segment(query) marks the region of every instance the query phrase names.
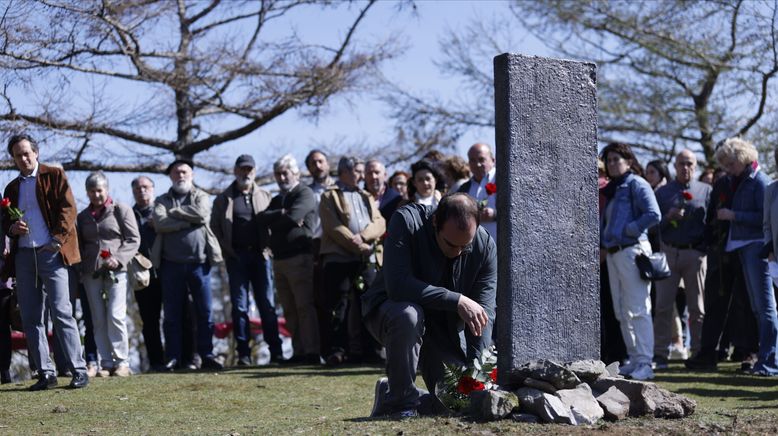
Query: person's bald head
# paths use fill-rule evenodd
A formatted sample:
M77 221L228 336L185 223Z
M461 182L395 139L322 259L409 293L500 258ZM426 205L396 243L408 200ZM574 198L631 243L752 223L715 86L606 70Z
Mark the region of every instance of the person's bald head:
M479 183L494 166L494 157L489 146L482 143L476 143L470 147L467 154L469 166L474 180Z
M691 150L685 149L678 153L675 159L676 181L682 184L688 184L694 176L697 166L697 162L696 155Z

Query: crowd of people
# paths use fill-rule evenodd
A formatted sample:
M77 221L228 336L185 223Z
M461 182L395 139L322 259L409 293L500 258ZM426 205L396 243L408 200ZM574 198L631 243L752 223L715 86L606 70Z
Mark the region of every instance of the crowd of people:
M495 315L497 215L494 155L487 144L470 146L466 158L431 152L405 170L388 175L383 162L343 155L332 172L328 155L312 149L303 162L312 179L304 180L296 158L284 154L273 163L276 195L258 185L254 157L241 154L234 162L234 181L214 198L194 185L194 163L177 158L166 169L171 187L157 196L152 178L140 175L130 183L135 203L132 207L112 199L108 177L98 170L85 179L88 206L79 213L63 169L38 163L39 147L28 134L11 137L7 150L21 173L5 189L2 207L3 279L13 277L31 367L39 379L29 389L42 390L57 385L57 376L71 376L71 388L85 387L91 377L130 377L126 294L133 290L141 321L147 368L153 371L223 368L225 361L215 354L211 270L224 262L227 274L237 367L252 365L251 298L255 302L272 363L333 365L385 361L388 378L378 380L373 415L411 416L440 407L433 395L414 386L415 372L420 370L428 387L443 377L443 362L466 362L490 345ZM721 359L740 360L744 371L763 376L778 375L776 303L773 282L778 236L778 189L760 167L755 146L741 139L728 139L714 155L720 169L698 171L696 154L686 149L675 155L673 177L664 161L649 161L645 173L628 144L610 143L602 151L599 170L601 257L602 361L622 361L621 373L639 381L650 379L672 359L682 359L690 370L713 370ZM671 276L653 282L641 277L635 258L657 252L664 252ZM10 382L10 323L7 310L0 311L0 371L3 383ZM128 276L128 267L139 256L150 259L150 280L139 287ZM276 297L291 335L293 355L283 355ZM53 324L54 363L50 358L47 326ZM75 320L74 299L81 300L83 320ZM13 290L3 288L0 300L6 303ZM78 322L84 322L86 334L82 343Z
M667 369L670 358L683 360L686 367L693 370L715 370L719 361L726 359L740 361L742 371L761 376L778 376L776 299L773 279L778 280L778 264L774 263L778 238L778 188L759 164L757 151L751 143L739 138L730 138L716 149L715 158L718 168L704 169L697 180L697 159L693 152L684 149L674 159L674 179L663 161L650 161L644 171L628 145L616 143L608 144L601 152L600 173L602 344L603 361L624 361L621 374L639 380L653 379L655 370ZM638 255L664 252L671 276L653 282L642 278L635 260Z
M463 191L478 200L478 220L495 237L495 198L485 187L494 181L494 158L487 144L476 144L468 151L468 159L432 152L410 166L410 172L397 171L389 176L382 161L342 156L333 175L327 154L313 149L303 162L312 179L306 184L295 157L285 154L272 164L278 192L274 195L256 184L256 163L250 154L236 157L233 182L213 199L194 184L194 162L177 158L165 169L172 185L159 196L150 177L140 175L131 182L135 205L124 204L113 199L107 175L99 171L89 174L84 185L89 205L79 212L63 169L38 163L39 145L28 134L11 137L7 150L21 173L5 189L2 228L7 255L3 264L3 278L14 278L15 289L29 352L29 365L39 379L30 389L39 391L57 385L57 376L72 376L71 387L85 387L91 377L131 376L127 324L127 293L133 290L141 321L146 360L143 367L153 371L175 371L181 369L221 369L226 362L214 353L211 271L217 264L226 264L237 367L253 364L249 299L253 299L260 316L263 338L270 351L270 362L338 365L348 362L378 362L385 359L384 344L366 328L361 297L383 267L383 254L388 222L397 209L407 204L420 204L433 213L447 194ZM5 309L0 320L0 371L3 383L10 382L10 322ZM128 266L138 252L152 263L147 287L133 289L128 282ZM276 307L277 297L292 341L293 355L284 357ZM52 322L54 362L49 356L48 320ZM81 320L75 319L75 299L81 302ZM78 323L84 323L85 335L82 346Z

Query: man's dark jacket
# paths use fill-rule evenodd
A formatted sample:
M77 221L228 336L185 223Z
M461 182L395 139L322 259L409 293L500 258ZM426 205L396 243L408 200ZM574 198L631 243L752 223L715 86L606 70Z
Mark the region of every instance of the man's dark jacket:
M436 241L431 209L415 203L411 203L395 211L390 222L385 247L384 266L371 286L362 297L363 314L367 315L387 299L400 302L412 302L426 309L445 312L451 334L458 335L460 331L465 330L466 354L469 361L479 356L482 349L490 345L495 314L497 271L496 244L483 228L479 226L473 241L454 261L452 277L447 280L443 277L449 260L443 254ZM460 295L464 295L479 303L486 311L489 321L481 336L477 338L464 328L464 323L457 313L457 306ZM451 290L439 285L446 282L454 283Z
M306 253L311 253L311 242L313 223L316 212L316 204L313 191L306 185L299 183L286 194L282 193L273 197L267 209L258 215L257 219L260 224L268 226L270 230L270 240L269 244L275 259L283 259Z

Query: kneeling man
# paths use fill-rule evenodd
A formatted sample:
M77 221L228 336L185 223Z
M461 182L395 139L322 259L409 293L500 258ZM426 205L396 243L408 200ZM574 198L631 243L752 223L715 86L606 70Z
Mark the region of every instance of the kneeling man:
M371 287L362 297L364 318L367 328L386 348L388 379L380 379L376 386L376 397L371 416L389 415L400 418L417 416L418 410L433 412L443 407L435 397L417 388L414 382L418 367L427 387L434 392L434 386L444 376L443 362L462 364L473 361L491 342L495 310L497 267L495 242L479 224L479 210L475 201L466 194L458 193L443 198L434 214L424 206L413 203L398 209L391 219L385 244L384 266Z

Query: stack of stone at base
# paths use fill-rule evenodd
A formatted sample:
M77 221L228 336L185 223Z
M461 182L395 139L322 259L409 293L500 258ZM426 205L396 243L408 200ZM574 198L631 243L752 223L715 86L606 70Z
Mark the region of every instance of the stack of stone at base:
M504 375L507 382L501 390L478 391L471 393L470 409L466 413L476 420L489 421L501 419L511 419L521 422L541 422L577 425L591 425L602 419L614 421L628 417L652 416L659 418L682 418L694 413L696 402L682 395L672 393L659 387L655 383L627 380L618 374L618 362L607 366L601 361L587 360L560 364L547 360L536 360L524 364Z

